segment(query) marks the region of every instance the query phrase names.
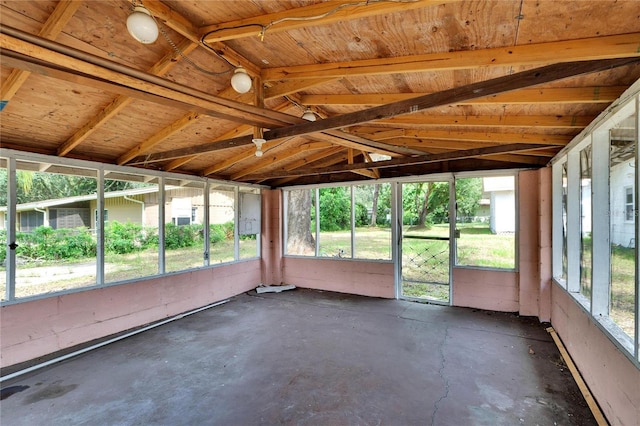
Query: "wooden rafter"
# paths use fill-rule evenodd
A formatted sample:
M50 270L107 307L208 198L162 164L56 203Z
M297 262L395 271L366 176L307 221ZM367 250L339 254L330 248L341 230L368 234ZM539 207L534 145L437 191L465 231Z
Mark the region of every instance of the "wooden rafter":
M1 60L16 67L29 66L45 68L45 74L62 78L61 73L68 73L71 81L89 84L93 87L125 94L158 103L195 111L227 120L257 125L268 128L292 123L292 118L285 114L275 112L216 96L146 73L64 46L54 44L20 31L0 25L0 45L4 50ZM8 34L19 35L18 38Z
M286 31L299 28L330 24L336 22L392 13L399 11L404 11L415 8L421 8L453 1L451 0L420 0L409 2L371 2L363 1L358 3L351 0L335 0L328 2L324 2L302 7L255 17L202 27L200 31L203 39L206 43L217 42L247 37L257 37L272 33Z
M71 0L60 0L56 7L43 26L38 35L41 37L49 39L55 39L80 6L83 1ZM27 71L18 69L14 69L9 76L4 82L0 88L0 99L7 101L13 97L28 78L31 73Z
M117 160L117 164L121 165L124 164L131 159L147 152L152 148L168 138L186 128L196 122L199 117L199 114L194 112L190 112L153 135L126 153L120 156Z
M556 145L565 146L572 138L572 136L566 135L554 135L530 133L506 133L469 131L471 132L454 131L403 129L392 129L392 130L373 133L364 133L363 136L373 140L385 140L391 144L396 138L442 140L471 141L483 141L495 143L537 143L547 145Z
M523 89L503 94L499 94L458 103L458 105L491 105L514 104L565 104L580 103L584 104L601 103L611 103L621 95L626 88L622 86L604 87L598 86L594 87L556 88ZM396 93L392 94L311 94L300 96L300 102L306 105L380 105L425 95L427 93Z
M640 58L624 58L618 59L555 64L464 86L412 99L370 108L365 110L282 128L277 128L265 133L265 139L269 140L308 134L346 127L405 114L415 113L421 110L462 101L546 83L567 77L599 71L640 62ZM246 136L212 144L205 144L184 149L167 151L150 155L144 158L145 161L159 161L247 144L251 142Z
M125 95L119 95L114 99L101 111L74 133L68 140L61 144L57 151L57 156L65 156L80 144L94 132L107 123L110 119L123 110L135 99ZM149 74L159 75L163 75L171 69L181 58L181 56L172 51L168 53L149 70ZM178 48L187 56L198 45L186 39L178 44Z
M480 141L458 140L453 139L447 140L439 140L407 138L398 138L390 141L397 145L419 149L425 152L431 152L435 149L468 149L491 146L498 145L504 145L516 143L531 143L529 142L521 142L509 141L502 142ZM547 156L553 156L562 146L557 146L553 153ZM539 144L544 147L551 146L548 144L543 144ZM548 153L551 151L544 151Z
M534 65L603 59L636 57L640 56L638 49L640 42L640 33L627 34L533 44L487 49L428 54L404 57L374 59L346 62L330 63L263 69L262 76L264 81L297 79L338 78L349 76L382 75L401 73L466 69L483 67Z
M200 44L204 44L201 39L200 30L192 23L188 19L158 0L143 0L142 3L156 18L164 22L168 27L194 42ZM208 42L206 47L215 51L217 55L224 58L228 61L235 65L242 65L251 75L255 76L260 74L260 69L254 64L226 44L215 42Z
M596 117L592 116L558 115L550 116L524 115L515 115L511 116L507 115L476 116L472 115L464 116L434 115L427 116L420 114L418 115L408 115L400 117L392 117L375 121L378 124L407 125L419 125L420 127L435 126L468 127L516 127L539 128L576 129L582 129L591 122Z
M373 163L363 162L365 163L346 164L329 167L290 171L278 171L262 175L252 176L248 176L248 178L261 180L288 177L295 177L313 175L339 173L357 170L375 168L387 168L399 166L411 166L446 161L451 161L500 154L506 154L529 150L538 148L540 146L527 144L511 144L465 150L458 150L430 155L424 155L419 157L401 158L380 161Z

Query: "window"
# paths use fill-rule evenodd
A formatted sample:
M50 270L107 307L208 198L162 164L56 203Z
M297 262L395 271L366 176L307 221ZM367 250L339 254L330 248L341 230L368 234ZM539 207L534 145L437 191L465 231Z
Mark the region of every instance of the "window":
M284 196L286 220L286 255L358 259L391 260L391 183L379 183L377 184L329 187L323 188L290 190L285 192Z
M0 161L0 239L3 247L7 247L7 240L17 241L17 250L3 250L0 254L0 290L3 304L66 291L121 282L244 259L259 257L260 189L236 185L223 185L200 178L150 171L141 174L137 169L115 166L103 171L100 165L86 161L18 153L3 149ZM239 192L252 198L251 233L238 241L236 207ZM12 215L14 205L17 214Z
M639 232L635 202L637 196L639 176L637 170L638 146L638 117L636 105L640 100L635 97L619 104L591 128L591 132L581 140L571 144L562 157L554 159L553 166L554 199L553 204L553 262L554 276L566 289L592 316L625 353L640 367L640 346L637 340L639 319L637 301L639 283L637 273L638 264L637 237ZM554 247L561 244L561 249Z
M634 222L634 200L633 187L625 187L625 220L628 222Z
M591 279L592 257L592 223L591 219L592 215L591 204L591 162L592 158L591 151L590 145L580 151L580 292L587 300L588 305L591 295Z
M515 269L516 202L515 177L511 176L498 176L459 178L455 180L457 213L456 218L456 228L459 236L456 240L457 257L456 264L462 266L472 266L507 269Z

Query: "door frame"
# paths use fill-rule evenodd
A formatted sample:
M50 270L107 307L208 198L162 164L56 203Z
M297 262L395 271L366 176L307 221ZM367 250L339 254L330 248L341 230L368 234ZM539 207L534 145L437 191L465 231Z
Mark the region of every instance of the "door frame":
M394 225L392 229L393 244L392 245L392 257L394 262L395 282L395 299L404 300L419 301L424 303L428 303L453 306L453 277L454 267L456 263L456 243L455 239L456 231L456 224L455 177L453 173L447 173L425 176L418 178L403 180L395 182L392 187L392 222ZM448 302L440 302L435 300L421 299L410 297L402 296L402 259L403 219L404 213L402 205L402 185L419 182L449 182L449 298Z

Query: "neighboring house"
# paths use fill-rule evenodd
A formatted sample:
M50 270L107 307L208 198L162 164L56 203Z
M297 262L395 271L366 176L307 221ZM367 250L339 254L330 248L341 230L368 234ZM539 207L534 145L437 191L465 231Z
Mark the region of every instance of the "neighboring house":
M49 226L54 229L83 227L96 229L97 209L96 193L82 196L78 196L20 204L16 206L16 226L19 231L28 232L40 226ZM145 226L158 227L159 195L157 186L146 187L105 193L105 223L112 221L137 223ZM165 194L165 223L173 223L177 225L204 223L204 198L202 190L194 188L167 187ZM218 224L234 220L234 192L217 190L210 193L210 224ZM6 207L0 207L0 229L6 229Z
M503 177L487 177L483 178L483 194L481 202L481 208L484 206L482 200L489 199L489 222L491 232L495 234L504 233L514 233L516 226L514 177L510 176Z
M612 245L617 245L625 247L635 247L635 188L634 184L635 174L635 162L633 156L626 156L619 159L617 164L611 166L610 175L610 207L611 229L610 239Z

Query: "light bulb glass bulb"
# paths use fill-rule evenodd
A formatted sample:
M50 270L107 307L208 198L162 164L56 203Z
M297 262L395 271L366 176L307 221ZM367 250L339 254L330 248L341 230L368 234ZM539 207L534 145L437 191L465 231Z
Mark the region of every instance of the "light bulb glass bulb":
M126 25L131 36L141 43L146 44L150 44L156 41L159 34L159 30L157 24L147 9L141 6L136 6L133 13L128 16Z
M302 116L302 118L308 121L316 121L317 119L317 117L313 111L309 108L307 108Z
M245 69L241 67L235 69L233 76L231 78L231 85L236 92L243 94L248 92L251 88L252 84L251 77L247 73Z

